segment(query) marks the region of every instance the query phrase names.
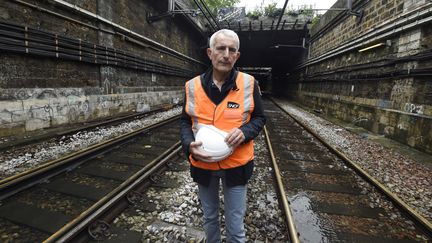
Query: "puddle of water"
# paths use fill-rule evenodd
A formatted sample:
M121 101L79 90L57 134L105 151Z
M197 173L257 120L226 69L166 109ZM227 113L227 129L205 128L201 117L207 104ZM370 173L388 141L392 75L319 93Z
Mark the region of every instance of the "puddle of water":
M310 196L305 192L300 192L290 198L291 207L293 215L295 219L297 231L300 233L300 242L334 242L336 235L331 228L331 224L328 222L324 222L316 212L312 208Z

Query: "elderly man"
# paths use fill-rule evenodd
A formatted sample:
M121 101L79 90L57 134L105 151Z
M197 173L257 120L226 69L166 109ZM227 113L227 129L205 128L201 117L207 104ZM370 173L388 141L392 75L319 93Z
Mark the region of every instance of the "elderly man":
M244 216L246 209L246 185L252 174L254 153L253 140L262 129L266 121L263 111L258 84L251 75L237 71L233 68L240 55L239 48L240 44L237 34L231 30L223 29L218 31L211 36L207 54L213 66L203 74L188 81L185 86L185 100L181 120L181 137L183 149L191 164L191 175L194 181L198 183L199 195L204 215L204 227L206 234L207 242L221 242L219 215L219 193L220 181L222 181L223 188L225 219L227 242L245 242ZM228 157L216 162L212 159L212 155L201 148L202 141L195 141L195 135L200 124L211 125L227 133L224 141L234 151Z

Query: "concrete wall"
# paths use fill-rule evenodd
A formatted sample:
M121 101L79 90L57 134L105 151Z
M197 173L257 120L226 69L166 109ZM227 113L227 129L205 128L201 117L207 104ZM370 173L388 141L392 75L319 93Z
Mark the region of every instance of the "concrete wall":
M430 52L432 45L432 29L431 21L432 5L431 1L395 0L374 0L366 1L354 1L353 11L363 12L363 19L346 13L332 13L322 19L323 23L316 26L311 32L309 57L301 68L287 79L285 83L276 85L276 90L284 90L283 95L287 95L314 109L321 109L328 114L360 126L426 152L432 153L432 56ZM342 8L346 2L339 1L333 6ZM377 44L380 46L361 52L360 50Z
M92 63L58 57L54 58L36 54L10 51L0 45L0 137L23 133L40 129L115 116L121 113L139 112L161 104L179 102L183 97L183 86L186 80L203 71L206 60L203 50L207 39L185 18L180 16L170 17L151 23L146 22L147 13L155 15L164 13L167 9L166 1L138 0L128 0L66 1L76 6L78 10L56 1L21 1L5 0L0 6L0 22L29 28L87 43L114 49L119 53L125 53L146 62L157 63L159 71L142 68L132 68L113 64L107 65L103 62ZM176 70L166 73L162 70ZM102 22L99 17L108 20Z

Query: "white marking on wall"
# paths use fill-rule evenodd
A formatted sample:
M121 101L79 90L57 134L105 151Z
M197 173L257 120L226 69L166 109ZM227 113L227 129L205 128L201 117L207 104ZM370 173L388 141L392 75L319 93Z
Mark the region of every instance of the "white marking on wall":
M424 110L424 106L422 105L418 105L410 103L405 103L404 110L404 111L417 114L423 114Z

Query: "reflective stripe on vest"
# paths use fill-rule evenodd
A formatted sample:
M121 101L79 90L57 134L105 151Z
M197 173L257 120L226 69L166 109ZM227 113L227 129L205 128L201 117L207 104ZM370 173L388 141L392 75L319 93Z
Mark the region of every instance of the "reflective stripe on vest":
M189 115L194 119L193 124L194 125L192 129L193 129L194 133L196 133L198 121L196 116L195 113L195 82L192 80L201 78L197 77L193 79L192 79L187 82L186 94L187 100L187 107Z
M237 90L230 90L228 94L221 103L216 106L210 99L205 92L201 84L201 80L199 76L186 82L186 105L185 110L192 120L192 129L196 135L198 123L213 125L218 128L227 132L236 127L238 128L249 121L254 108L253 96L254 78L246 73L239 72L235 81L237 85ZM243 165L253 159L253 141L237 146L233 153L228 158L216 163L208 163L194 160L190 155L190 161L194 166L205 169L214 170L233 168Z
M248 115L250 111L251 99L252 101L253 88L251 91L251 81L250 83L251 76L247 75L244 75L244 97L244 104L245 110L243 114L243 118L242 125L246 124L247 120L247 115Z

